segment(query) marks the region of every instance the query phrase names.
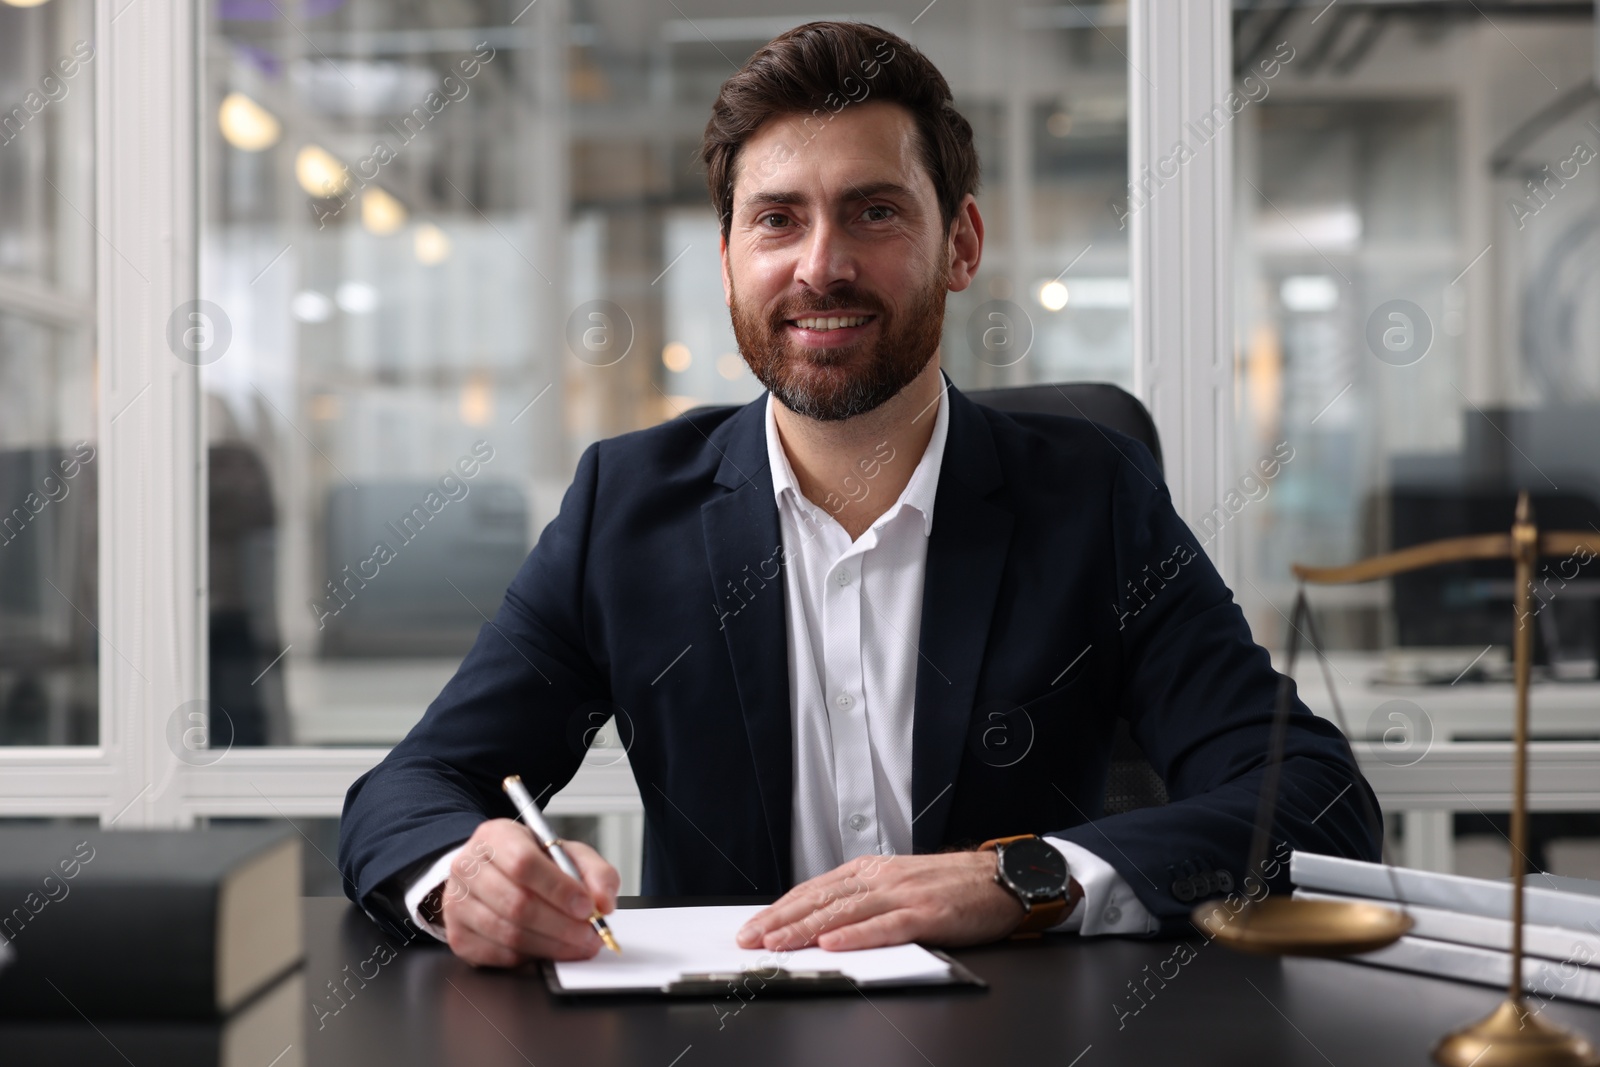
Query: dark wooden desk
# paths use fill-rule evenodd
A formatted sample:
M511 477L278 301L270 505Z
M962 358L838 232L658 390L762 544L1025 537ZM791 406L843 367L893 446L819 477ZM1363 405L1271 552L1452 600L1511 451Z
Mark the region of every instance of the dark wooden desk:
M294 1048L276 1066L591 1067L614 1064L644 1067L922 1065L1093 1067L1154 1064L1373 1067L1429 1063L1429 1050L1444 1031L1486 1013L1498 1000L1495 990L1332 961L1259 959L1239 956L1206 941L1163 942L1055 937L1032 943L1007 943L952 953L991 984L987 991L951 989L813 997L675 1000L634 997L573 1001L552 997L538 973L477 970L457 960L441 943L399 942L341 898L308 898L303 1030L282 1035ZM71 1036L16 1042L17 1028L0 1029L0 1063L99 1064L169 1067L201 1060L167 1052L136 1024L79 1023ZM1555 1002L1542 1009L1561 1022L1600 1038L1600 1009ZM341 1002L330 991L330 982L347 990ZM672 903L637 899L622 906Z

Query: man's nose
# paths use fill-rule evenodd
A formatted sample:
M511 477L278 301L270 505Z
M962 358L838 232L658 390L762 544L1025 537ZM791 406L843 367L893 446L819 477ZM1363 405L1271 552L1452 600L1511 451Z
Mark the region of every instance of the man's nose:
M820 292L825 292L840 280L855 281L857 268L855 252L847 230L828 217L820 217L812 223L801 244L800 257L796 270L797 280Z

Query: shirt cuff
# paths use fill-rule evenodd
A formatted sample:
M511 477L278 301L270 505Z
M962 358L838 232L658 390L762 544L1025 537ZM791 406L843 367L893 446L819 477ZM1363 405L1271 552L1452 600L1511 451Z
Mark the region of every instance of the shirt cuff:
M1065 919L1049 928L1049 932L1076 932L1084 936L1116 934L1147 934L1158 930L1158 923L1112 866L1096 854L1075 843L1057 838L1042 838L1058 849L1067 861L1071 875L1083 889L1084 897Z
M440 941L448 941L444 926L427 921L420 912L419 905L425 896L448 879L451 863L467 847L464 843L439 856L432 865L407 888L404 895L404 903L408 914L418 927L427 931Z

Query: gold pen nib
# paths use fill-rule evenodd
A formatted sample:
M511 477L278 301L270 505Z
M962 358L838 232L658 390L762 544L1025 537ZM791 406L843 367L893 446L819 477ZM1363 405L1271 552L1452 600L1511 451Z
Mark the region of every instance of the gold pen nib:
M616 953L620 955L621 951L619 946L608 926L602 918L596 918L595 927L606 946Z
M619 946L603 917L596 909L591 915L589 919L592 927L601 938L604 944L613 951L620 955L621 951Z

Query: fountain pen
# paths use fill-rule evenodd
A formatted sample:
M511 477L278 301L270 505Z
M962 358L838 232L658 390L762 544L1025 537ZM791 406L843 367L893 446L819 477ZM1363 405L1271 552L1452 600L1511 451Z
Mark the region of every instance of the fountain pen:
M505 777L502 786L518 809L522 819L533 833L536 839L563 872L583 885L583 879L578 869L562 847L559 839L550 827L524 786L519 774ZM620 947L601 914L595 908L588 920L602 940L612 950L620 955Z

